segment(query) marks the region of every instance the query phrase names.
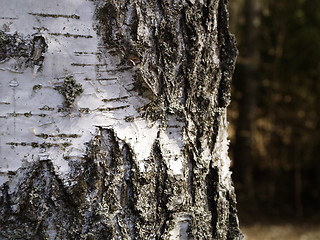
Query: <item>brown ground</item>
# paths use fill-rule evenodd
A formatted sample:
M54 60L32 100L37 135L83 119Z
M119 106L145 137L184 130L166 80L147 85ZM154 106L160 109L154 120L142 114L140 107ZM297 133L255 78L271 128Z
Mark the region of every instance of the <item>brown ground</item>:
M244 240L320 240L320 222L317 224L310 225L302 224L273 224L275 225L267 224L257 224L242 226L241 229L245 236Z

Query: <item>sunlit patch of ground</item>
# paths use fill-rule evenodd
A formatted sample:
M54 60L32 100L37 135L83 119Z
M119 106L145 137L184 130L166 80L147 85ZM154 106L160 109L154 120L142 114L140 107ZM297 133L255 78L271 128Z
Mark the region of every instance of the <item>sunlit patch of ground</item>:
M255 224L247 226L242 226L241 229L245 236L244 240L320 240L320 223L317 225L306 225L302 224L281 224L277 225L265 224Z

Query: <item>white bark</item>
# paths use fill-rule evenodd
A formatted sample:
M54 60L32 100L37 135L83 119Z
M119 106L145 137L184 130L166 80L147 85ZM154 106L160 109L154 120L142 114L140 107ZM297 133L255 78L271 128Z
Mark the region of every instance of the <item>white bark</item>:
M23 162L42 160L46 158L53 160L57 172L65 175L70 171L68 161L81 159L86 151L86 144L97 132L97 126L114 129L118 137L124 140L134 147L137 158L142 160L147 158L150 154L151 148L157 133L157 122L153 127L139 116L137 109L145 105L148 101L129 92L132 87L133 82L131 70L124 72L113 71L119 61L119 57L111 55L103 49L94 29L96 24L93 20L95 7L92 1L51 1L47 3L41 0L28 2L12 1L5 4L1 14L6 19L1 19L11 30L5 34L13 34L17 31L21 36L31 38L35 35L43 36L48 46L44 56L45 60L40 71L37 65L28 68L18 67L19 57L8 59L1 64L1 101L2 105L1 114L3 124L1 124L1 172L16 171ZM72 76L77 83L81 85L84 90L81 96L77 97L72 107L68 110L64 104L64 97L56 88L62 85L67 76ZM8 180L4 173L2 183ZM124 120L128 118L132 119L132 123Z

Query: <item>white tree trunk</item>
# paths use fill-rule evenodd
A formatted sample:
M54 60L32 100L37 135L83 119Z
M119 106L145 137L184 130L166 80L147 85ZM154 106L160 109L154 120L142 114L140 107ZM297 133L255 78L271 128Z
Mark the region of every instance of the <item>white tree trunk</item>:
M236 55L233 38L229 34L227 26L228 20L225 1L179 1L99 0L95 1L75 0L44 0L12 1L0 0L0 62L0 129L0 235L1 239L241 239L235 207L235 197L229 169L226 111L229 100L229 85Z

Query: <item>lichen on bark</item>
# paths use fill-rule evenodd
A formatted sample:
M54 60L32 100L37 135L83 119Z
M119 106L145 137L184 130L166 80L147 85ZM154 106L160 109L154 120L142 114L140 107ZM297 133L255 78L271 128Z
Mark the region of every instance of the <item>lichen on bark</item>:
M64 99L64 106L68 108L72 106L77 96L81 95L82 92L83 94L83 89L81 84L77 83L76 82L73 76L69 75L64 78L64 81L62 85L55 88L59 91L59 93L63 95Z

